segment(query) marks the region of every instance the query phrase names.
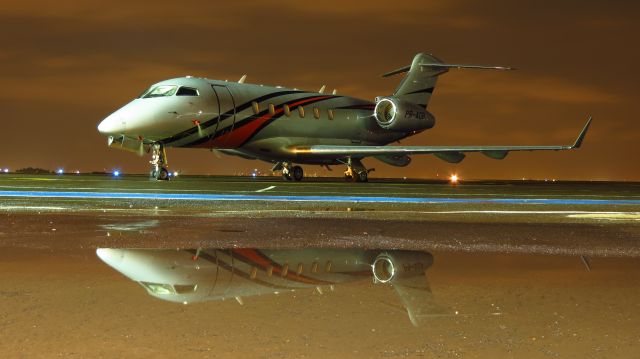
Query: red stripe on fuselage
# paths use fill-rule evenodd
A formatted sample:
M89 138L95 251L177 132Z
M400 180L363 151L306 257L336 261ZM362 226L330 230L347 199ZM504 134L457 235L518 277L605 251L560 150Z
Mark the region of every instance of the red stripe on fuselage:
M280 106L275 109L274 114L267 113L245 125L235 128L230 132L194 147L209 147L232 148L240 147L243 143L253 136L260 127L275 116L281 114L284 106ZM311 102L332 97L333 96L318 96L294 102L288 105L292 108Z

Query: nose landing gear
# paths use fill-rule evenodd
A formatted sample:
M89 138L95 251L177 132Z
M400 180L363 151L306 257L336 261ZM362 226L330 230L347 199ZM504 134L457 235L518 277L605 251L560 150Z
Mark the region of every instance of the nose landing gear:
M150 163L151 165L150 178L158 180L168 181L170 178L167 162L165 149L162 144L153 144L151 147L152 154Z

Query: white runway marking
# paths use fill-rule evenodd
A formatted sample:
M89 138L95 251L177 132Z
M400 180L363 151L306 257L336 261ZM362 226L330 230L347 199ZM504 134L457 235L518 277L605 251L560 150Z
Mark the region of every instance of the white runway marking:
M572 216L587 216L591 215L595 216L628 215L633 215L638 216L639 212L605 212L583 211L542 211L520 210L462 210L460 211L421 211L418 213L433 214L566 214Z
M616 212L608 213L604 212L602 213L599 212L595 213L572 214L567 217L574 218L597 219L616 221L627 220L640 221L640 213L636 212Z
M265 192L270 190L276 188L276 186L270 186L268 187L254 191L257 192Z
M0 206L0 210L35 210L54 211L65 210L66 208L65 207L45 206Z

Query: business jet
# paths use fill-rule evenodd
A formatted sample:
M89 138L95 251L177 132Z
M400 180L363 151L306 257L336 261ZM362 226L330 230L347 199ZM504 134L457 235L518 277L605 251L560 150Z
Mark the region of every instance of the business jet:
M319 293L338 284L369 279L378 284L390 285L399 297L413 325L418 326L430 317L446 315L446 310L434 301L426 276L426 270L433 264L433 256L428 252L397 250L330 249L256 249L248 248L226 249L120 249L98 248L97 254L104 262L130 279L145 288L148 294L162 300L186 304L198 302L234 299L243 304L246 297L315 288Z
M283 179L301 181L305 174L300 164L325 166L346 165L345 179L366 183L370 170L361 163L364 158L373 157L389 165L403 167L411 162L410 155L431 154L449 163L457 163L465 159L465 153L478 152L492 159L504 159L510 151L555 151L576 149L580 147L591 122L590 117L572 145L546 146L412 146L388 145L435 127L435 116L426 110L439 76L453 68L511 70L506 67L448 64L431 55L420 53L415 56L411 64L383 75L384 77L405 74L393 95L377 97L374 102L325 92L325 85L317 92L245 83L246 75L237 82L213 80L188 76L164 81L155 84L135 99L104 119L98 126L98 131L108 137L108 146L151 155L151 178L167 181L170 177L166 151L167 147L205 148L216 152L274 163L272 171L281 171Z

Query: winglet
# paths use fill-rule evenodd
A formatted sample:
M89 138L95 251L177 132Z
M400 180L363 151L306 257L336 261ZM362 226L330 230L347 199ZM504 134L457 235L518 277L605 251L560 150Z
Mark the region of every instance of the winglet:
M245 73L239 80L238 83L243 84L244 84L245 81L247 76Z
M592 116L590 116L582 130L572 146L569 148L574 149L580 148L581 145L583 141L590 126L592 120Z

